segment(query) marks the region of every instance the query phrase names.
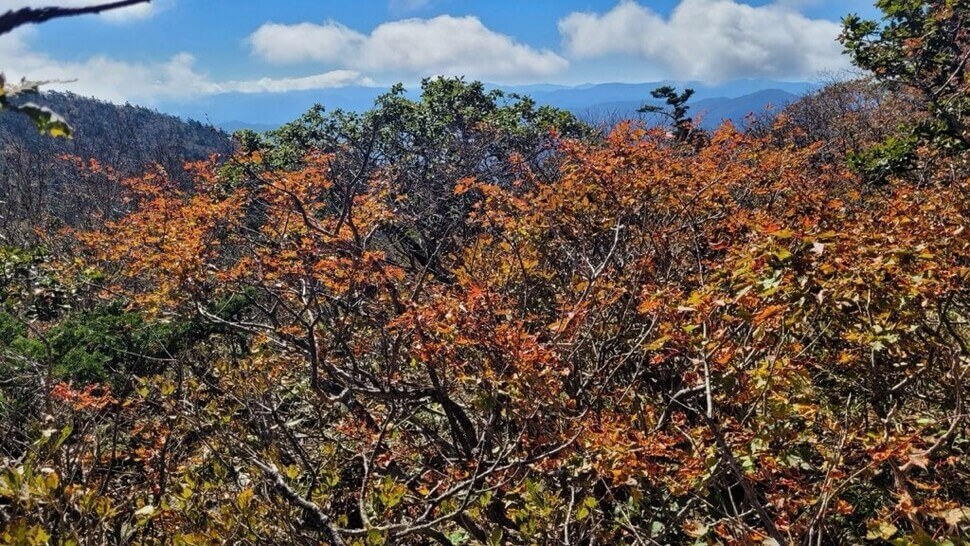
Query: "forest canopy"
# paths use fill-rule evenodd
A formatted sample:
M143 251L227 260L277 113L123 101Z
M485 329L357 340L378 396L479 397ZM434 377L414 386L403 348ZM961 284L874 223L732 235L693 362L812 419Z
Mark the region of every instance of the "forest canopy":
M458 78L426 79L415 99L396 86L365 113L313 109L275 132L237 132L230 150L199 158L210 141L203 130L171 131L185 148L146 145L144 157L122 165L84 153L58 153L59 184L31 186L36 156L24 155L20 187L47 189L32 211L0 230L0 544L839 544L960 545L970 538L970 171L967 144L968 5L950 0L878 0L884 21L846 17L841 41L865 78L835 82L791 104L776 117L704 132L688 116L690 90L658 89L671 108L667 127L632 121L592 128L567 112ZM81 207L68 200L77 187L109 197Z

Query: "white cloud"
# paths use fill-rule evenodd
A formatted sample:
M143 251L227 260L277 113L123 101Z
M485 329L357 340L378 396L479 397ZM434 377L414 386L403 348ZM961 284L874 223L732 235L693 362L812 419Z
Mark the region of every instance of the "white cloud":
M163 62L149 63L133 63L120 61L104 56L96 56L82 61L70 62L59 61L30 48L32 37L37 33L28 27L0 37L0 57L3 61L0 67L12 81L24 77L30 80L62 80L44 86L45 89L65 90L114 102L128 101L152 104L162 100L186 100L201 96L234 92L243 93L269 93L360 85L373 85L372 81L355 71L341 70L297 78L215 81L196 68L195 58L187 53L180 53Z
M624 0L605 14L579 12L568 15L558 23L567 53L577 58L592 58L615 54L629 54L657 62L678 78L698 79L715 82L741 77L805 78L826 71L840 70L848 65L836 40L840 30L839 23L822 19L810 19L797 11L790 0L756 7L729 0L682 0L667 18L631 0Z
M333 63L344 68L371 72L425 76L434 75L462 75L474 78L526 79L560 72L568 66L568 62L552 51L535 49L515 41L511 37L489 30L476 16L457 17L445 15L429 19L406 19L381 24L367 35L332 21L320 25L308 23L286 25L266 23L250 36L249 41L254 54L270 62L281 64L303 62Z
M358 71L346 70L335 70L305 77L285 78L264 78L253 80L230 81L210 84L207 90L207 94L213 94L233 92L242 93L277 93L328 88L336 88L354 85L371 86L375 85L372 79L362 76Z
M248 38L253 53L270 62L278 64L294 63L307 61L322 62L330 62L349 57L357 52L365 40L365 36L350 28L333 21L321 25L306 23L288 25L269 23L264 24Z
M111 22L122 22L141 19L147 19L164 7L168 7L175 0L154 0L150 3L138 4L124 8L104 12L98 16ZM0 4L0 11L14 10L26 7L35 8L48 7L52 5L69 8L84 7L105 3L97 0L7 0Z

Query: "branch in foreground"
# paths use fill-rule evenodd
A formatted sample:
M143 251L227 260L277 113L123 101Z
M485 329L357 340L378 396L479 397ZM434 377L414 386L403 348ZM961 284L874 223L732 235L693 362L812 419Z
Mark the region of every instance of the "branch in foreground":
M284 477L272 466L252 456L250 461L273 481L274 487L292 504L301 508L309 516L311 524L317 529L323 532L331 546L343 546L344 543L328 516L314 503L304 498L289 486Z
M17 10L11 10L0 16L0 35L8 33L16 28L24 25L42 23L54 19L89 14L96 14L144 3L150 3L152 0L122 0L114 2L86 7L74 8L48 7L44 8L24 8Z

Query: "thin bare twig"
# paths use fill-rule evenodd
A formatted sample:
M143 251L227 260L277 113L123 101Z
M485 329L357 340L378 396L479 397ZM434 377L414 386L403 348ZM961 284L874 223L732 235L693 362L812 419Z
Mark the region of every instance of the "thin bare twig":
M24 8L17 10L11 10L0 16L0 35L6 34L23 25L43 23L52 19L99 13L151 2L151 0L122 0L113 2L77 8L50 7L44 8Z

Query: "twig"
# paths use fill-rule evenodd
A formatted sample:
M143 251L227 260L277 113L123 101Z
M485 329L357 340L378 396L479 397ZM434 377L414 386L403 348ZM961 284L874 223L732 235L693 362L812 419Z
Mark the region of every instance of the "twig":
M144 3L150 3L152 0L121 0L114 2L86 7L74 8L49 7L45 8L24 8L17 10L11 10L0 16L0 35L8 33L18 27L25 25L42 23L53 19L105 12Z
M332 546L342 546L345 544L334 527L330 518L322 510L319 506L302 496L291 487L280 472L272 466L254 457L250 457L251 462L272 480L275 487L290 503L302 508L310 518L313 526L322 531Z

